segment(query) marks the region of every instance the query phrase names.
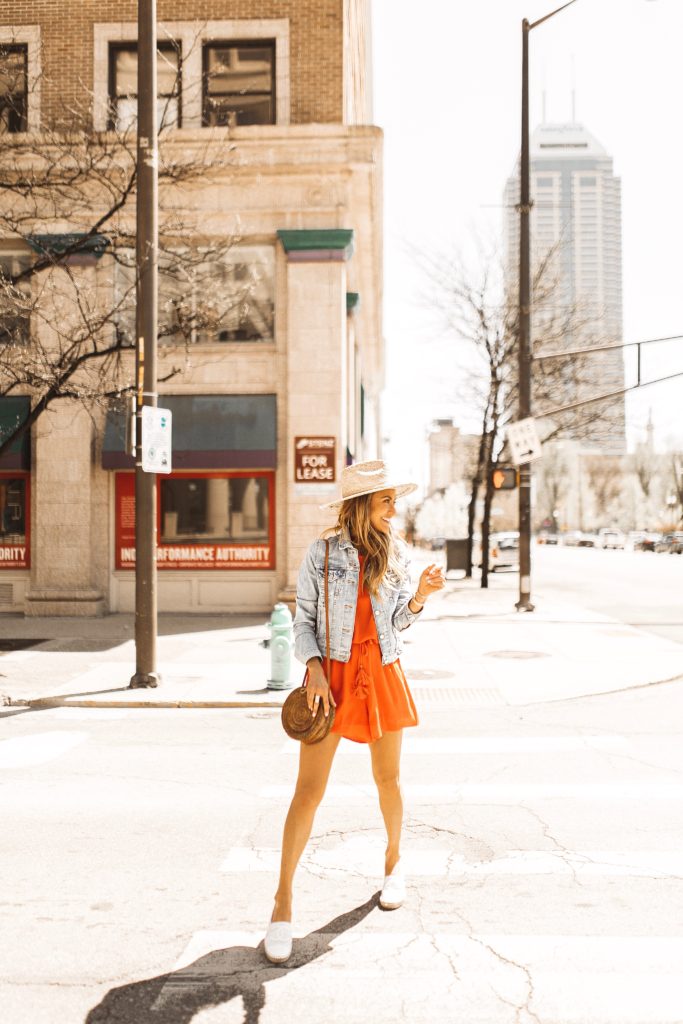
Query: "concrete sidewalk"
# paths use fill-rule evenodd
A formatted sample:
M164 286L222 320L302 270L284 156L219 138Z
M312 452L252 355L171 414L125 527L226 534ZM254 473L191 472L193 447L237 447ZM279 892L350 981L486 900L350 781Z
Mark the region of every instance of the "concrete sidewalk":
M503 577L496 576L491 591L481 591L475 581L449 581L445 591L431 599L420 622L403 635L406 642L402 662L418 703L430 705L518 705L566 699L683 679L683 646L579 607L545 599L542 592L535 595L536 609L532 614L514 611L516 576ZM101 619L60 618L30 619L12 615L0 618L0 649L32 642L36 645L0 654L0 700L16 706L145 707L279 707L289 691L268 690L269 654L259 643L268 635L264 616L159 616L158 666L163 681L157 689L128 689L135 665L133 616L114 615ZM303 668L295 662L292 677L295 686L302 677Z

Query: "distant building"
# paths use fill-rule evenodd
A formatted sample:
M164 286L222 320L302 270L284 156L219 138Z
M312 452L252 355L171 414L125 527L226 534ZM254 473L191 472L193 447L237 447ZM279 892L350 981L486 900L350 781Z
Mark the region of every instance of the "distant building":
M475 467L479 437L472 435L464 435L451 419L440 419L435 421L434 428L428 438L430 472L428 494L431 495L438 491L443 491L452 484L462 482L467 486Z
M556 302L568 306L578 305L587 324L579 335L566 332L563 344L568 348L594 344L622 342L621 182L613 173L613 161L600 143L579 123L542 124L533 132L530 142L531 236L532 268L556 247L558 252L551 266L558 280ZM624 386L623 353L618 349L591 357L590 381L577 385L568 380L561 400L563 404L618 390ZM519 170L518 166L507 182L505 193L505 240L506 264L512 281L518 274L519 233ZM625 451L625 397L612 399L609 430L599 425L581 433L581 439L605 451L620 453ZM532 326L535 337L541 337L543 317L541 310Z

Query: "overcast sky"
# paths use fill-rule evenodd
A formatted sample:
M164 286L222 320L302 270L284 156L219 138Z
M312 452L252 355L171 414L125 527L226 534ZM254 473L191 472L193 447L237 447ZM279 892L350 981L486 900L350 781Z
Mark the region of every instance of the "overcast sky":
M474 233L492 236L502 224L502 189L519 153L521 69L521 20L534 21L561 5L561 0L420 0L373 0L374 120L385 131L385 337L387 345L387 386L384 415L387 455L403 469L426 483L424 435L433 417L452 417L465 429L475 429L471 411L452 397L458 382L449 347L436 339L431 313L418 302L419 280L410 249L466 248ZM530 33L531 131L542 120L542 95L546 94L546 121L570 121L574 89L577 118L605 147L622 182L624 333L626 341L683 333L683 133L681 111L683 92L683 0L581 0ZM629 442L641 437L651 407L659 446L674 440L683 447L683 377L639 391L627 403ZM651 347L644 368L654 377L683 368L683 342Z

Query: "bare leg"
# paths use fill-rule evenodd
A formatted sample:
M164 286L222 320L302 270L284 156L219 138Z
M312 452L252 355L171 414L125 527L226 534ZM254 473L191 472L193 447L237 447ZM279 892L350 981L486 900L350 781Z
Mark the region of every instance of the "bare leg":
M323 741L312 745L301 744L298 776L294 795L285 822L283 837L280 875L272 921L291 921L292 911L292 884L296 868L310 835L315 814L325 791L333 759L341 737L337 734L329 733Z
M373 777L378 789L380 807L384 820L387 833L387 845L385 859L385 875L390 874L400 858L400 845L403 814L403 803L400 785L400 760L402 737L402 730L387 733L380 739L370 744Z

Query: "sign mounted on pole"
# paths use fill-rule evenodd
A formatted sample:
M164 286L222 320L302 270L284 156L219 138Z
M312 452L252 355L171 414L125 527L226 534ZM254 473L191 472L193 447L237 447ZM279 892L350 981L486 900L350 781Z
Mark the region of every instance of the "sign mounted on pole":
M150 406L143 406L141 410L141 431L142 471L150 473L171 473L172 438L172 412L168 409Z
M509 448L511 461L517 465L524 465L542 457L542 447L534 417L529 417L510 424L506 427L506 440Z

